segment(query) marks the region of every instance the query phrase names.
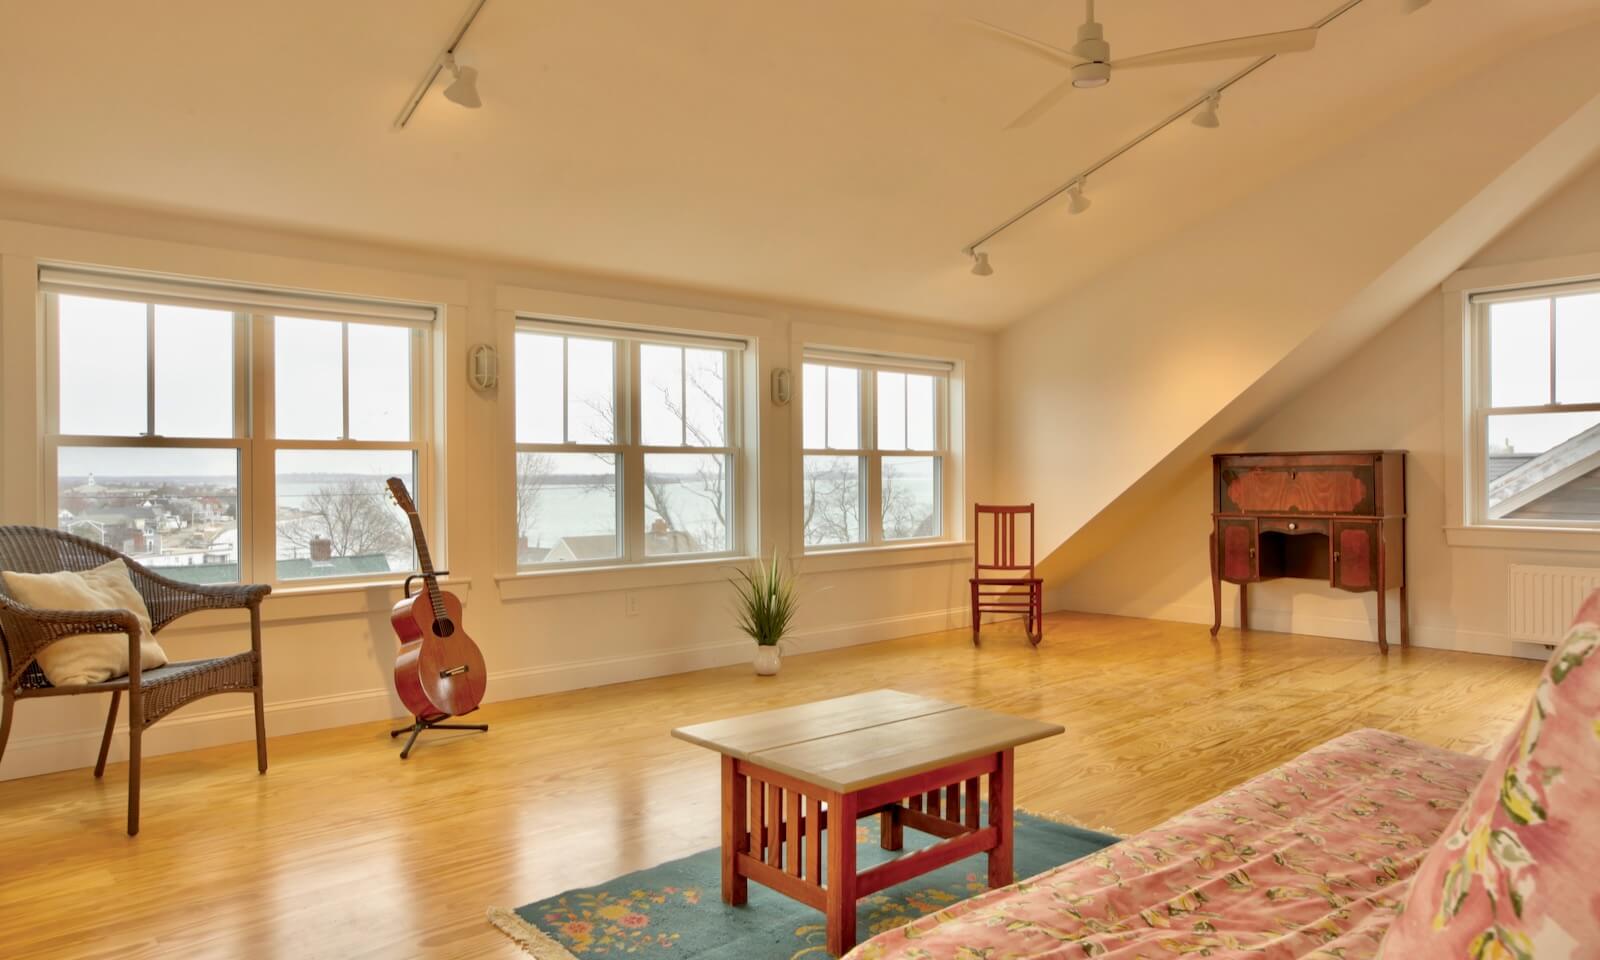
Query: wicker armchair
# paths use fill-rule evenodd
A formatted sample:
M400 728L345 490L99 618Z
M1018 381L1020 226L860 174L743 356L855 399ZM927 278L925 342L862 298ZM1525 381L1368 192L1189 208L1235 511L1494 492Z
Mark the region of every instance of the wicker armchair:
M127 564L133 584L145 600L155 633L187 613L208 609L249 609L251 624L251 650L226 657L171 663L156 669L140 670L139 623L131 611L120 609L87 612L34 609L10 597L0 577L0 712L0 760L4 754L16 701L23 698L109 693L112 697L94 776L103 774L122 693L128 696L129 738L128 835L138 834L139 822L141 738L144 731L167 714L195 700L217 693L250 692L254 697L258 767L263 774L267 768L261 659L260 604L271 588L265 585L204 586L182 583L160 575L117 552L92 541L52 529L24 526L0 526L0 570L36 573L86 570L121 557ZM81 634L126 632L130 645L130 674L104 682L68 687L52 687L35 661L38 651L62 638Z

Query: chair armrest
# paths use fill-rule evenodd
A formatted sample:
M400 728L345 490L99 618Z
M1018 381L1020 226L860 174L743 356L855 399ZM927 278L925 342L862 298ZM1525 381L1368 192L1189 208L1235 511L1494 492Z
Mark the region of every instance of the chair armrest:
M35 659L40 651L56 641L76 635L122 633L128 635L133 662L137 662L139 641L142 628L138 619L132 611L120 608L93 611L61 610L35 608L0 595L0 637L4 640L9 670L5 679L8 684L14 681Z
M205 609L246 609L256 607L271 590L270 586L261 584L201 585L187 583L164 576L141 564L124 558L137 588L144 599L151 616L153 633L182 616Z

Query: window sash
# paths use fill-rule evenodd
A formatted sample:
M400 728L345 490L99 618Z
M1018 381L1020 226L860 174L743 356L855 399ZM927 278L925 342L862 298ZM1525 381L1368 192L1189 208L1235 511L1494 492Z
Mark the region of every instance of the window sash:
M859 370L858 434L860 446L845 449L812 447L804 445L804 375L802 366L799 433L801 437L799 474L803 479L806 457L853 457L859 461L861 482L861 540L832 544L805 544L804 522L798 524L802 551L809 553L938 542L951 538L954 523L948 498L953 487L950 474L953 462L950 450L950 379L955 365L946 362L850 353L841 351L806 349L802 355L802 363ZM879 371L933 376L935 387L934 446L930 449L878 449L877 444L877 375ZM883 462L884 458L930 458L935 460L934 482L936 533L925 538L886 538L882 514ZM804 517L804 483L799 486L796 509ZM826 406L823 412L825 425L830 419Z
M1555 401L1558 343L1556 319L1556 300L1562 297L1600 292L1600 281L1582 281L1474 294L1469 297L1468 368L1467 429L1471 462L1463 472L1467 485L1466 500L1470 507L1470 520L1473 525L1540 528L1600 528L1600 516L1592 520L1568 519L1552 520L1521 517L1492 517L1489 503L1488 456L1490 417L1542 414L1600 412L1600 402L1566 403ZM1490 310L1494 304L1549 299L1549 318L1550 353L1545 372L1548 403L1496 406L1492 402L1492 348Z
M514 332L604 341L614 342L613 409L617 411L613 443L598 444L569 440L560 443L516 441L516 423L513 415L513 470L517 453L582 453L616 456L619 474L617 491L618 556L592 560L523 562L513 556L517 570L554 571L623 565L644 565L729 558L744 555L745 468L743 462L742 361L746 340L518 316ZM723 444L716 446L689 445L685 425L682 444L645 444L641 442L644 393L641 356L643 346L663 346L720 351L725 356ZM726 549L688 553L648 554L644 458L658 454L723 456L727 475L725 499ZM562 397L563 437L568 436L567 405L571 394L564 379ZM684 418L687 414L687 389L685 385ZM513 382L513 411L516 404Z
M59 450L63 447L170 449L233 449L237 457L238 581L293 586L328 586L373 580L373 575L279 579L277 567L277 454L279 450L409 450L414 466L413 498L429 516L433 470L430 411L430 329L421 318L433 318L433 308L381 305L379 317L356 311L375 308L368 301L344 300L335 312L304 309L321 299L283 297L293 308L261 311L222 296L186 298L166 295L164 286L118 275L83 272L98 279L93 286L54 268L40 268L40 284L44 297L46 336L46 386L44 455L47 515L54 525L60 507ZM411 438L403 441L279 439L275 434L275 398L274 316L289 315L349 323L398 324L412 328L409 369ZM138 436L64 434L60 432L60 294L132 301L147 304L147 433ZM227 310L234 314L233 365L234 429L231 437L168 437L154 434L155 390L154 310L165 305ZM343 363L344 433L348 435L349 350L346 342ZM429 543L436 558L446 557L443 539ZM230 291L234 288L205 286L208 291ZM348 325L340 335L348 340Z

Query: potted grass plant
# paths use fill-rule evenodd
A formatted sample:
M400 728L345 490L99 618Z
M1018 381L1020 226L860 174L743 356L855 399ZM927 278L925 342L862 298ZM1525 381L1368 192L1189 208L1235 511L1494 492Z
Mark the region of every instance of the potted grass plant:
M777 674L781 665L780 644L790 625L797 609L796 577L792 571L781 568L776 550L769 565L757 560L750 569L741 569L729 581L737 591L735 610L740 630L753 639L757 645L753 668L758 675L769 676Z

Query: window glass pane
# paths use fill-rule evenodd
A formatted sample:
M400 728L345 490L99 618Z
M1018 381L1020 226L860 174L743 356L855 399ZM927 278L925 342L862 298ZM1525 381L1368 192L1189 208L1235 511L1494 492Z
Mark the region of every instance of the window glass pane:
M343 353L341 324L337 322L277 316L274 320L275 335L274 340L276 437L292 439L340 439L343 432Z
M687 394L685 401L685 423L686 441L690 446L718 447L727 445L726 430L726 415L727 393L726 372L727 352L718 350L698 349L686 349L684 353Z
M935 377L927 375L907 375L907 408L906 445L909 450L936 450L937 400Z
M938 457L884 457L882 463L882 518L884 539L891 540L932 537L939 536Z
M379 577L392 572L412 571L416 567L411 529L407 517L395 504L384 481L398 475L416 499L414 455L411 451L333 450L279 450L276 455L276 556L278 577L283 580L328 577ZM419 500L419 507L426 512L427 505Z
M577 443L612 444L616 439L615 382L615 343L611 341L568 338L568 373L567 440Z
M147 432L147 306L142 303L64 295L58 297L59 421L62 434L137 436Z
M860 429L860 378L857 369L845 367L827 367L828 379L827 446L831 449L857 449L861 446Z
M808 449L818 449L826 447L827 408L827 368L818 364L803 364L802 394L803 398L803 446Z
M564 439L562 418L564 382L563 365L563 337L518 332L515 339L516 385L516 438L518 443L561 443Z
M1600 467L1573 475L1572 466L1594 458L1600 450L1600 412L1572 412L1487 417L1487 460L1486 467L1488 515L1492 519L1574 520L1600 521Z
M238 514L238 454L234 449L62 447L58 450L58 527L115 549L171 577L193 583L224 583L240 581Z
M234 315L227 311L163 305L155 305L155 433L168 437L231 437L234 433Z
M646 445L677 446L683 443L683 349L676 347L646 344L640 347L641 369L641 398L642 442Z
M877 443L880 450L906 450L906 375L902 373L879 371L876 376L877 404Z
M620 555L618 539L618 458L611 454L522 452L517 455L517 482L518 565L576 562L615 559Z
M411 439L412 330L405 327L351 322L348 326L349 358L349 427L351 439L374 441L406 441Z
M646 554L651 556L719 552L730 549L728 538L729 488L726 456L719 454L647 454L644 459L645 529Z
M861 464L859 458L832 456L805 456L803 481L804 536L806 545L824 545L862 542L861 509L862 499Z
M1559 298L1556 302L1557 345L1556 364L1556 399L1558 403L1585 403L1600 402L1600 293Z
M1490 353L1491 405L1496 407L1542 405L1550 402L1549 380L1550 362L1549 319L1550 303L1547 299L1490 304Z

